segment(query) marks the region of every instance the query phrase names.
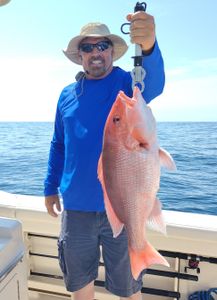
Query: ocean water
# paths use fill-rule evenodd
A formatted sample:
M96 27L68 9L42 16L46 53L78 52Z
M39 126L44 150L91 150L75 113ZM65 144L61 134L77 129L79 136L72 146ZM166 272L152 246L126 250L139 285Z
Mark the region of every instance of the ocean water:
M163 209L217 215L217 122L170 122L158 123L158 133L160 145L168 151L173 157L177 166L177 172L169 172L163 169L162 170L160 189L158 195L163 205ZM43 182L46 172L49 149L52 136L53 127L53 123L43 122L18 122L0 122L0 190L11 193L43 196Z

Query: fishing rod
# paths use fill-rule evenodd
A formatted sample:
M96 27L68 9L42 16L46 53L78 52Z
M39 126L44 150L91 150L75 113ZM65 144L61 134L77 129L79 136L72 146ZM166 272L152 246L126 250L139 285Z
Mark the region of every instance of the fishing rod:
M142 65L143 61L142 49L140 45L136 43L135 48L135 56L131 57L134 59L134 67L131 73L132 79L132 90L136 85L140 87L141 92L143 92L145 87L144 81L145 75L146 77L146 72ZM146 11L147 5L145 2L137 2L134 8L134 12L142 11ZM126 26L130 26L130 23L123 23L121 26L121 32L124 34L129 34L129 32L124 31L124 27Z

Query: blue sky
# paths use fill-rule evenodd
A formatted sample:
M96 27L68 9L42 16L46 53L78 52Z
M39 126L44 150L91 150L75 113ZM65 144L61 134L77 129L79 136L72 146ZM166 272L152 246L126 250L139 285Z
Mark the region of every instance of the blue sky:
M129 36L124 36L120 31L121 24L126 21L125 17L128 13L133 11L136 1L124 0L112 0L108 1L94 0L90 1L58 0L13 0L7 5L0 7L0 121L53 121L58 97L63 87L74 81L74 76L82 68L70 62L61 52L67 45L70 39L79 33L81 27L85 24L92 21L98 21L106 23L113 33L121 35L129 45ZM216 36L217 20L217 0L208 0L204 2L196 0L149 0L147 4L147 12L155 16L157 38L165 61L166 81L164 93L152 102L151 106L156 117L157 121L217 121L217 40ZM132 70L134 61L130 58L134 53L134 46L131 46L125 56L115 63L127 70Z

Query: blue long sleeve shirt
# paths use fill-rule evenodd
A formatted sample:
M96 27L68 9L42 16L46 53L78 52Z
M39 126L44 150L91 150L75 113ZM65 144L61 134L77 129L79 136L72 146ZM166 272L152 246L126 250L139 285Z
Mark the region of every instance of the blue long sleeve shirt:
M99 157L102 149L104 127L107 117L119 91L122 90L130 97L132 96L132 81L131 74L118 67L113 67L113 71L104 78L95 80L89 79L82 79L64 88L60 96L57 106L53 138L51 144L48 165L47 175L44 183L45 187L44 192L45 196L53 195L61 193L63 200L64 209L82 211L92 211L101 212L105 210L102 189L97 176L97 169ZM143 66L146 71L145 84L145 88L143 96L147 103L148 103L162 92L165 79L163 61L160 51L156 42L153 52L148 56L144 57Z

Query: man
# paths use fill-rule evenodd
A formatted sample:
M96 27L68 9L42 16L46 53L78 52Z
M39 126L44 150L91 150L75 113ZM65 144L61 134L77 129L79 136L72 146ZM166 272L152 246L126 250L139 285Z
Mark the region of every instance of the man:
M106 119L113 103L119 91L123 90L128 96L132 96L132 79L130 73L113 66L113 62L122 56L127 50L127 45L121 37L110 33L106 25L99 23L89 23L81 29L81 33L70 41L67 50L63 52L73 62L83 66L84 72L80 74L76 82L64 88L60 96L57 108L54 133L51 144L47 176L45 182L45 203L48 213L52 216L57 217L57 211L61 211L58 193L59 187L63 199L62 228L58 243L60 265L63 272L67 290L71 291L75 300L94 300L94 281L97 277L100 253L99 246L102 245L102 253L105 266L105 287L112 293L121 297L119 299L132 299L137 300L141 299L142 273L137 281L133 279L131 272L128 253L127 238L125 230L116 238L112 238L112 232L106 216L101 186L97 177L97 170L98 160L102 149L103 131ZM148 103L161 93L164 86L164 71L162 57L156 41L155 32L154 18L144 12L137 12L126 17L131 23L130 30L131 42L141 45L144 57L143 66L146 71L144 97Z

